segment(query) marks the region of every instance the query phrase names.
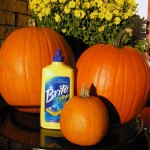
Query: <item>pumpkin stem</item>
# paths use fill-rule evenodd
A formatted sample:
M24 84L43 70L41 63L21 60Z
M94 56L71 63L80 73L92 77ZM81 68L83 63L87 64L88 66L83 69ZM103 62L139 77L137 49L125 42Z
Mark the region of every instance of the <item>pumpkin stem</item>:
M82 98L86 98L91 97L89 95L89 91L85 83L84 85L83 83L80 95Z
M122 30L115 39L112 45L116 47L118 47L122 48L123 46L124 40L127 39L125 38L129 36L130 38L132 36L132 32L133 30L129 28L125 28L127 29Z
M30 19L28 23L28 26L33 27L37 26L36 25L36 23L35 19Z

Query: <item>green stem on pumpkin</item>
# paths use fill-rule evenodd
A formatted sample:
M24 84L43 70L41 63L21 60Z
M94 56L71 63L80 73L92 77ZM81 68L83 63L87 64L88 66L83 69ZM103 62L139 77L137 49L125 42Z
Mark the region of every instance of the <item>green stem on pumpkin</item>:
M88 88L87 88L86 84L83 84L82 87L80 95L82 98L86 98L90 97Z
M123 30L122 30L115 39L112 45L116 47L118 47L122 48L123 46L124 41L126 38L126 37L130 36L131 38L132 34L132 29L128 28L127 28Z

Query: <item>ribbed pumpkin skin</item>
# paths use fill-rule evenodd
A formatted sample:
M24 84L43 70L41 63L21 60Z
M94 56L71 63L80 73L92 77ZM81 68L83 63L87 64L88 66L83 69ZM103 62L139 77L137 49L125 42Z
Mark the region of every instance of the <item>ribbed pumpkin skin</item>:
M130 47L118 48L111 45L103 44L98 44L90 47L81 55L77 62L77 93L79 94L82 86L82 82L86 84L89 89L93 85L96 89L97 96L101 96L107 99L115 108L119 116L121 124L125 123L131 120L138 115L145 105L149 94L150 85L149 74L149 69L147 65L143 55L139 51L135 49Z
M70 47L64 38L58 33L52 29L48 28L27 27L19 29L11 33L5 41L1 48L0 53L0 89L2 97L6 100L8 104L13 106L22 111L31 112L39 112L40 103L41 87L41 82L42 68L47 65L48 65L52 62L52 58L56 53L56 49L60 49L65 59L65 63L71 66L75 66L75 62L73 54Z
M109 119L107 110L105 106L101 100L96 97L90 96L92 97L87 98L83 98L79 96L75 96L69 100L64 106L62 110L60 120L60 124L61 130L65 138L72 143L83 146L89 146L94 145L101 141L105 135L107 131L109 122Z

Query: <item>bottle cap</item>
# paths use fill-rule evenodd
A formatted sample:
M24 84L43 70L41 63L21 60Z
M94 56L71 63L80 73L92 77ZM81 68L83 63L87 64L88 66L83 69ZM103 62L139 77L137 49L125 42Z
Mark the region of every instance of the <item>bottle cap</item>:
M56 62L63 62L64 60L64 56L61 55L61 50L56 50L56 54L57 55L53 56L53 61Z

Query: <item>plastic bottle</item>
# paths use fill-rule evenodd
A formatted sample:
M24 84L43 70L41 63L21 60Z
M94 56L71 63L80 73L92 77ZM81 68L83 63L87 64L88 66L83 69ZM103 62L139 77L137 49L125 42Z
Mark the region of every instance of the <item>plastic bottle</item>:
M72 97L74 96L74 69L64 63L64 58L61 54L61 52L60 50L56 50L56 56L53 56L53 63L47 66L42 69L42 79L41 98L41 102L40 121L41 127L49 129L60 129L60 115L63 107L66 102L67 101Z

